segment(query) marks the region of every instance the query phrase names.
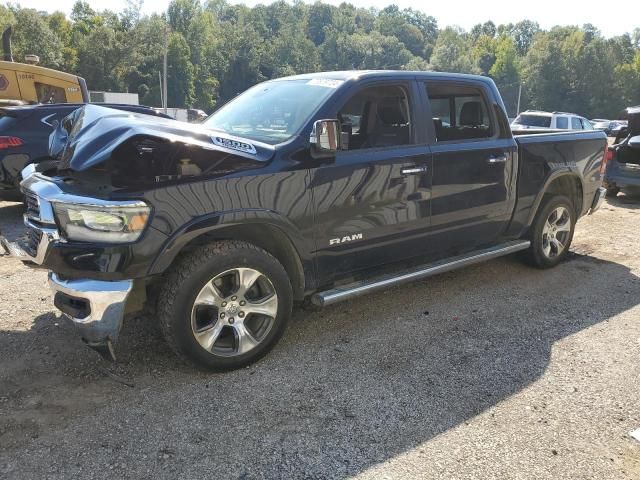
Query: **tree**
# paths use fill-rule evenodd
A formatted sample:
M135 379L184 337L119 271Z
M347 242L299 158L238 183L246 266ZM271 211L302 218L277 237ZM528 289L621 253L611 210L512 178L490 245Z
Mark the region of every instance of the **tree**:
M452 27L448 27L441 31L436 42L431 59L431 63L435 71L442 71L466 73L480 73L479 69L473 62L471 56L471 46L463 32Z
M61 41L58 37L51 29L43 16L33 9L18 9L13 12L15 20L15 26L12 40L14 57L17 61L23 61L26 54L35 54L39 56L41 65L53 68L60 68L63 63L62 49L63 45Z
M180 33L183 37L187 37L190 24L201 11L202 8L199 0L172 0L168 7L167 12L168 23L173 31Z
M334 8L330 5L319 2L317 2L309 7L308 19L307 34L311 41L317 46L321 45L325 40L325 27L332 24Z
M517 108L518 96L520 85L519 63L517 55L517 49L514 40L507 36L503 36L498 39L495 52L495 61L488 74L494 79L502 95L506 107L509 114L515 116Z
M194 76L194 67L190 60L190 49L183 35L179 32L172 32L169 37L167 59L167 105L174 107L192 107L195 95Z

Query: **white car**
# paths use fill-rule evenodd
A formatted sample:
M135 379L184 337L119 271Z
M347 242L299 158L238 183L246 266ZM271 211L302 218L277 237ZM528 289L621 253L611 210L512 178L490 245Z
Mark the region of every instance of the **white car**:
M519 114L511 124L512 130L533 129L539 130L542 129L581 130L593 130L594 128L590 121L583 117L572 113L560 112L549 112L528 110Z

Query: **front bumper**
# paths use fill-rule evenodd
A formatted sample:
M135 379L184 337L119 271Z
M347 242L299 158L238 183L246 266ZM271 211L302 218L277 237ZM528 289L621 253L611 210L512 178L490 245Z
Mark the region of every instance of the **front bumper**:
M604 201L606 194L606 189L603 187L599 187L596 193L592 202L592 204L589 211L589 214L593 214L594 212L598 210Z
M129 296L134 286L134 279L90 279L83 277L81 269L66 268L75 274L70 276L55 268L57 255L51 253L65 249L71 251L69 265L87 263L86 257L97 258L100 264L117 268L117 262L112 261L113 257L122 259L123 255L113 255L105 262L93 251L77 253L60 235L54 217L52 201L61 197L74 199L60 190L56 184L34 175L28 175L22 183L27 208L24 217L24 222L27 227L27 235L13 243L0 235L0 252L37 267L53 268L56 272L49 272L49 283L54 293L54 305L73 321L84 341L106 357L114 358L113 346L121 329Z
M54 273L49 273L49 283L54 293L54 305L71 319L78 329L82 338L89 346L101 348L106 346L110 351L112 357L111 344L115 342L121 329L124 316L127 299L133 288L133 280L111 281L102 281L85 279L63 280Z

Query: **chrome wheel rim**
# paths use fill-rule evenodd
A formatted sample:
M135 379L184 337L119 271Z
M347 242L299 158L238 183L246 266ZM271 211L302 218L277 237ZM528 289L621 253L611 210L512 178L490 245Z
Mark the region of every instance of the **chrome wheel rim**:
M562 254L566 248L571 231L571 216L567 208L561 206L551 211L544 225L542 233L542 249L545 256L550 259L558 256Z
M243 355L255 349L265 340L275 323L278 307L278 297L271 281L259 271L251 268L235 268L221 273L206 283L195 298L191 313L191 326L194 337L201 347L212 354L229 357Z

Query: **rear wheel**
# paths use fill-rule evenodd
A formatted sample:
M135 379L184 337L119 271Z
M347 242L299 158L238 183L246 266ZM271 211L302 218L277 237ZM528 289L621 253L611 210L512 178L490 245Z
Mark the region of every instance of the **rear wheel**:
M576 218L575 210L571 202L566 196L548 196L537 213L530 231L531 246L525 253L526 260L535 267L542 268L549 268L558 264L566 257L573 237Z
M292 289L285 270L277 260L265 251L245 242L219 242L199 248L183 258L167 278L159 296L158 312L163 332L169 344L180 357L199 367L210 370L228 370L243 367L261 358L276 344L285 330L292 308Z

